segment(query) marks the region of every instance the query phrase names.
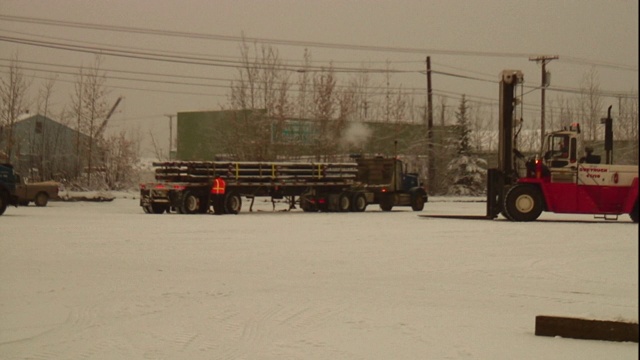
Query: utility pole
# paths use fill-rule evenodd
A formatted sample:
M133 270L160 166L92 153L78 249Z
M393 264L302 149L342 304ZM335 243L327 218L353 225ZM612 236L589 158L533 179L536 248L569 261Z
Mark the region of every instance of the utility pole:
M433 139L433 117L432 94L431 71L431 65L430 56L426 56L427 96L427 130L428 152L428 191L432 194L435 182L435 159Z
M545 134L545 90L548 86L550 81L549 75L546 70L546 65L549 61L559 59L559 55L554 55L552 56L544 56L530 57L529 60L531 61L535 61L542 64L541 89L541 142L540 147L542 150Z
M168 155L169 153L168 159L171 160L172 143L173 141L172 126L174 114L165 114L169 119L169 136Z

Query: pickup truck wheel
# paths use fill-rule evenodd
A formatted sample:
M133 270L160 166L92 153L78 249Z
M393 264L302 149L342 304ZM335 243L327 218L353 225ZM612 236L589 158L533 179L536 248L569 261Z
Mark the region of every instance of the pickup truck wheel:
M43 192L39 192L36 196L34 201L35 205L39 207L43 207L47 205L49 197L47 193Z
M534 221L539 217L543 210L543 201L539 190L532 186L528 185L516 185L508 190L505 197L504 204L505 214L508 219L515 221Z
M194 214L198 212L199 206L199 200L196 196L189 192L188 192L184 194L184 195L181 208L181 212L185 214Z

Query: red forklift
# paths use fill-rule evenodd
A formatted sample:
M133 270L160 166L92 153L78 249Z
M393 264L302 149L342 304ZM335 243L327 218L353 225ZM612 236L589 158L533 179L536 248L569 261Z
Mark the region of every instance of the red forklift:
M498 168L489 169L487 177L487 218L494 219L500 214L512 221L535 221L543 211L567 214L590 214L608 220L617 220L620 215L628 214L634 223L638 223L638 165L614 165L612 159L613 142L611 108L609 107L607 117L601 120L605 127L605 137L604 148L606 155L603 162L601 156L590 154L583 158L578 157L587 149L580 142L580 129L578 124L574 124L562 130L549 133L545 137L542 152L528 159L516 148L516 139L514 118L519 101L516 96L516 88L523 83L523 76L520 71L506 70L501 73L500 91Z

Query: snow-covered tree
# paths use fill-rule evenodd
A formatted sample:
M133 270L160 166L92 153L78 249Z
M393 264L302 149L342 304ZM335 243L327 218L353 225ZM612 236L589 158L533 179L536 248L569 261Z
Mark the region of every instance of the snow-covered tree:
M478 195L482 194L485 188L486 170L486 161L473 154L473 149L470 142L471 132L469 124L468 113L469 107L463 94L456 115L456 125L458 136L456 146L457 150L456 155L449 163L447 168L450 174L452 181L448 189L449 195Z

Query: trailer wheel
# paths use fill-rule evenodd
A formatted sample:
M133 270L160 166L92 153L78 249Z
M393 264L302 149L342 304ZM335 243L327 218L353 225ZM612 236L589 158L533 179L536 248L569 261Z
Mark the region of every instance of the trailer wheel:
M183 197L182 205L180 208L180 212L184 214L193 214L197 213L200 205L199 204L199 199L193 194L189 192L186 192Z
M156 214L161 214L165 212L165 211L169 212L169 208L167 205L157 204L151 204L150 207L151 213Z
M35 205L39 207L43 207L47 205L49 197L47 193L43 192L39 192L36 196L34 201Z
M305 212L317 212L318 210L314 202L311 201L311 196L306 194L302 194L300 197L300 205L301 209Z
M352 202L352 211L355 212L363 212L365 211L368 204L367 205L367 200L365 194L361 192L358 192L354 194Z
M639 221L639 209L638 200L636 200L634 207L630 213L629 214L630 217L634 223L638 223Z
M210 202L208 197L201 197L199 203L198 213L202 214L206 214L208 211L210 207L209 201Z
M352 206L351 203L351 197L349 193L345 192L341 194L340 194L338 202L338 210L341 212L346 212L350 211Z
M225 196L225 209L224 209L226 214L238 214L241 210L242 203L241 196L235 192L230 192Z
M539 190L532 186L528 185L516 185L507 191L504 202L504 207L505 217L513 221L534 221L539 217L543 210L543 201Z

